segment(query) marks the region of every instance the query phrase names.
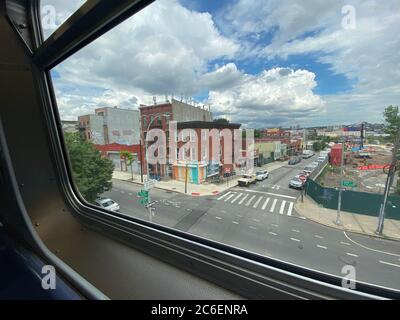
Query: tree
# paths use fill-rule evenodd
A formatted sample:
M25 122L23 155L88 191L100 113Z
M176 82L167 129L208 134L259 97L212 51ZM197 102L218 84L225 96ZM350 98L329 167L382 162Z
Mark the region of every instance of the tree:
M385 123L384 128L385 133L390 134L391 141L394 142L397 134L400 127L400 116L399 107L397 106L393 106L391 105L386 108L384 112Z
M229 120L228 120L224 118L218 118L220 119L215 119L214 122L217 123L224 124L228 124L230 123Z
M317 141L315 142L314 142L313 146L313 150L318 152L319 151L324 150L326 148L327 144L325 142L321 141Z
M398 132L400 128L400 116L399 107L397 106L393 106L391 105L386 108L383 115L384 115L385 121L384 129L385 133L389 134L390 136L390 142L394 142L397 136ZM396 193L400 195L400 179L399 179L397 179ZM398 154L399 154L398 159L399 161L400 159L400 154L399 150L397 150ZM399 172L399 178L400 178L400 170Z
M134 159L133 154L128 151L123 151L120 153L121 159L122 157L125 161L126 165L130 167L131 168L131 172L132 180L133 182L133 169L132 164L133 166Z
M68 152L74 180L80 192L85 200L92 203L103 193L111 189L113 185L111 181L114 168L112 161L106 158L102 158L100 152L94 148L92 144L82 139L79 133L65 133L65 139Z

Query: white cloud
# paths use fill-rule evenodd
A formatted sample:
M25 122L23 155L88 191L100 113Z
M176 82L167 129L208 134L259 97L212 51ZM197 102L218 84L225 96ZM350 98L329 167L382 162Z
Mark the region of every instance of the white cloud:
M211 91L209 99L217 113L230 119L233 121L246 122L251 125L264 126L280 124L288 124L294 117L299 120L311 117L324 111L324 101L312 92L316 85L314 73L304 70L295 70L284 68L274 68L269 70L266 70L259 75L242 75L243 80L237 85L225 90L215 91Z
M86 93L85 87L94 86L112 90L122 97L127 97L133 94L142 103L148 103L149 96L170 94L181 95L194 95L205 84L214 81L217 86L223 85L223 79L218 80L211 74L203 76L209 69L209 62L217 59L232 58L238 49L237 44L221 35L216 27L210 14L191 11L181 6L177 0L163 0L156 2L126 21L79 52L56 68L61 77L55 81L58 91L64 94L63 87L73 86ZM61 111L67 113L68 103L64 103ZM91 102L97 102L94 95ZM77 103L79 99L70 99Z
M282 1L274 0L262 1L239 0L237 4L232 6L225 17L220 17L220 23L236 37L250 43L242 46L248 48L258 37L269 33L271 39L268 43L259 44L249 52L243 52L244 56L255 56L259 59L266 58L270 60L275 58L288 59L295 55L311 55L318 56L317 61L329 65L332 73L345 75L353 87L346 93L323 97L327 102L327 108L330 119L321 118L320 122L329 122L341 118L350 118L361 121L374 119L380 122L383 108L390 104L398 104L400 88L400 12L400 2L396 0L379 1L375 0L353 0L331 1L304 0ZM356 29L343 29L342 24L343 15L341 10L344 5L352 5L355 9ZM336 110L343 110L343 116L338 115Z

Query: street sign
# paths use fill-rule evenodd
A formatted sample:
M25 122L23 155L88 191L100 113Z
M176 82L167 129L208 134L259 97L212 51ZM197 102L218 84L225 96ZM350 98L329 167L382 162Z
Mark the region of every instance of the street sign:
M357 185L354 181L348 180L342 180L341 182L341 186L344 187L352 187L352 188L357 186Z
M149 203L144 207L148 208L153 207L156 203L156 201L153 201Z
M153 179L151 179L146 181L145 181L144 185L144 189L146 190L150 190L150 189L154 188L155 185L157 181Z

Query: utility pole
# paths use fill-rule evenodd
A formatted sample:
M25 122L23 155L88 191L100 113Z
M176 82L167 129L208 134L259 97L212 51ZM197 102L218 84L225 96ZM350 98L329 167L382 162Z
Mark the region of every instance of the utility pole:
M341 223L340 216L341 210L342 194L343 190L342 187L342 183L344 171L344 153L345 149L344 144L344 137L342 140L342 145L341 164L340 183L338 200L337 215L336 222L334 222L338 225L342 224Z
M399 150L400 144L400 130L399 128L396 138L393 151L392 160L389 170L386 182L384 194L383 202L381 206L379 215L378 224L376 232L377 234L382 235L384 226L384 220L387 201L391 186L392 186L396 171L397 159L397 154Z
M141 183L143 183L143 154L142 141L142 137L140 137L140 163L141 179Z
M185 194L187 194L188 180L188 163L186 160L185 175Z

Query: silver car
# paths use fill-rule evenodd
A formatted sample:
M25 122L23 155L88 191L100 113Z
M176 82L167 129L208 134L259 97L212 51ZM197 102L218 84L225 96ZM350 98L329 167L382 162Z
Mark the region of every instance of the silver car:
M296 176L290 180L289 184L289 188L302 189L304 185L304 182L298 177L300 176Z
M105 209L110 211L117 212L120 210L120 207L118 203L111 199L107 198L100 198L96 200L96 204Z

